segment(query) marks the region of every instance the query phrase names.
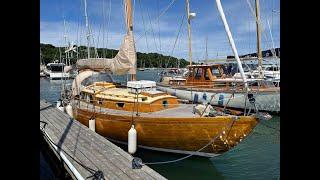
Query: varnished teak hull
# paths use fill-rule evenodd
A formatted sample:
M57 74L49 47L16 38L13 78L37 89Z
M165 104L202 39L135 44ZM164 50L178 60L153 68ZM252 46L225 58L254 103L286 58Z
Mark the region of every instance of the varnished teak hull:
M153 149L159 149L172 150L177 152L182 151L187 151L189 152L196 151L208 143L221 132L225 131L224 135L216 139L213 143L200 152L218 154L225 152L239 143L244 137L248 135L258 122L257 118L250 116L242 116L234 122L232 117L222 116L217 117L195 118L166 118L138 117L134 117L135 126L138 136L138 144ZM131 126L131 116L121 115L112 115L99 113L95 113L96 125L95 124L96 132L105 137L123 142L127 142L128 132ZM86 126L88 126L89 119L93 116L92 112L86 109L76 108L74 114L76 119Z

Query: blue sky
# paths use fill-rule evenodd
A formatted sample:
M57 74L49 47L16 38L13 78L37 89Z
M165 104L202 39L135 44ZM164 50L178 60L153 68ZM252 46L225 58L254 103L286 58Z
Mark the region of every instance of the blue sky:
M157 17L173 0L132 0L134 3L134 32L136 43L136 50L142 52L156 52L181 58L187 59L188 55L187 26L185 19L175 47L174 45L183 16L185 13L185 0L175 0L171 7L157 21ZM83 0L40 0L40 41L43 43L48 43L58 46L65 46L64 32L67 36L68 41L83 45L86 45L84 10L84 4ZM208 58L221 58L232 54L224 28L216 7L215 0L190 0L190 4L191 12L197 13L196 18L192 20L191 24L193 60L205 59L206 36L208 38ZM97 47L105 47L118 49L125 33L125 29L122 0L87 0L89 21L93 34L93 44ZM251 53L256 51L256 32L255 19L249 7L247 1L254 7L254 0L225 0L221 0L223 8L237 47L239 54ZM275 47L280 47L280 0L260 0L261 21L263 30L262 35L262 45L263 49L268 49L272 48L272 39L270 35L270 29L273 36L273 43ZM64 18L66 22L66 28L64 28L63 22ZM269 21L270 28L268 26Z

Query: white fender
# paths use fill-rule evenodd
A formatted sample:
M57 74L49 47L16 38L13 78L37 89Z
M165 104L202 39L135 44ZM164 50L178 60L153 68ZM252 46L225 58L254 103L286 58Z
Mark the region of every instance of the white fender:
M95 132L95 119L93 118L89 120L89 129Z
M73 118L73 110L71 105L69 103L65 108L66 113L72 118Z
M137 148L137 133L134 127L134 126L133 124L131 128L128 132L128 151L130 154L134 154L136 152Z

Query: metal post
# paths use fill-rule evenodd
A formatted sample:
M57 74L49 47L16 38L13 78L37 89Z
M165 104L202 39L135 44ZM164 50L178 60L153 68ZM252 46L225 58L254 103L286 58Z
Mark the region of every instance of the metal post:
M245 85L246 90L248 90L248 86L246 77L244 73L244 71L242 67L242 64L238 55L238 54L233 38L227 22L224 14L222 6L220 0L216 0L216 2L218 9L219 12L225 28L229 41L230 44L236 60L238 65L239 70L242 77L243 81Z
M191 40L191 32L190 17L190 9L189 0L186 0L186 9L187 13L188 27L188 38L189 54L189 60L191 66L192 64L192 55Z
M84 0L84 4L85 16L86 23L87 33L87 54L89 60L90 57L90 30L88 21L87 8L87 2L88 1Z
M258 62L259 78L263 78L262 69L262 57L261 40L261 36L260 19L260 13L259 4L259 0L255 0L255 4L256 8L255 7L256 13L256 20L257 36L257 48Z

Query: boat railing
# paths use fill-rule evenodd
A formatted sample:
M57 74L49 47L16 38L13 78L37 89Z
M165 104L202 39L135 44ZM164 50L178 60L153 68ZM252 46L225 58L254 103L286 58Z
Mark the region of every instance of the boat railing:
M87 102L86 99L77 99L79 106L80 109L85 109L86 111L90 111L94 114L97 113L102 114L106 113L106 114L110 111L114 113L116 113L116 111L122 110L124 109L114 109L106 110L105 108L109 109L102 104L93 104L99 102L99 100L92 100L91 102ZM228 102L220 109L217 107L213 107L217 110L216 108L218 108L218 111L227 112L231 112L235 111L228 108L227 109L228 104L230 101L238 98L242 98L243 95L237 96L233 95L224 99ZM166 105L167 108L160 110L169 110L176 107L179 108L185 109L191 106L190 101L188 102L190 103L172 103L168 105ZM164 104L149 104L148 106L151 108L159 109L160 105L163 108ZM155 112L149 112L143 111L145 112L140 111L140 103L143 103L139 101L137 106L135 107L139 109L139 115L140 113L147 114L151 114ZM211 103L210 104L216 103L220 100L216 98L211 98L211 100L206 103L205 104ZM127 109L126 112L130 113L133 110ZM196 104L191 104L193 105L202 104L204 103L194 103ZM190 108L190 113L194 113ZM238 115L240 111L239 112L237 111Z
M232 95L229 97L225 97L224 99L228 102L224 105L224 109L225 109L229 102L233 99L244 98L245 100L245 104L247 104L248 99L247 95L250 93L254 93L255 95L256 96L260 94L260 86L256 86L258 87L256 89L252 88L255 87L251 84L253 83L249 83L249 91L247 92L245 91L243 82L239 83L236 83L229 87L228 86L228 90L232 91ZM97 111L101 113L103 111L104 105L102 105L102 99L90 99L89 103L88 100L84 98L75 97L77 98L73 98L78 101L79 107L80 109L80 103L83 102L87 110L91 110L94 109L94 111L99 110ZM154 107L156 108L160 106L165 106L162 104L149 104L149 107ZM214 103L215 101L219 102L219 98L215 98L209 102ZM170 104L171 106L180 105L178 106L183 106L183 104L179 103L175 104ZM199 87L200 86L189 86L190 89L194 91L194 89L192 88ZM242 94L241 96L241 92L246 92L246 94ZM208 91L204 90L202 92L206 93ZM144 102L141 100L140 102L140 99L138 103ZM235 93L237 93L236 97L235 94ZM224 90L220 91L223 92ZM254 91L251 90L255 89L254 90ZM245 97L242 96L246 95L245 96ZM239 93L240 91L240 95Z
M131 115L131 112L134 111L134 112L138 111L138 116L141 114L147 115L156 113L154 112L144 112L140 111L140 109L137 110L136 108L129 110L125 110L126 112L125 114L122 110L116 109L109 109L105 107L100 106L99 109L99 111L95 111L96 107L96 105L90 104L89 106L85 106L88 109L85 109L86 111L91 112L93 117L96 113L103 114L107 114L112 113L124 115ZM197 118L203 116L199 114L198 114L194 111L194 107L199 104L171 104L172 105L178 105L180 106L176 108L183 109L184 114L185 113L190 113L194 114L193 118ZM214 112L221 112L220 114L218 113L218 115L225 115L230 116L237 115L241 114L241 111L229 109L226 110L220 107L211 106L212 109L213 107ZM154 107L159 106L163 106L159 104L155 105L150 105ZM169 110L171 113L171 108L168 108L163 110ZM85 105L83 103L87 104L86 102L82 102L82 106L84 106ZM119 120L126 120L126 118L122 119L116 119ZM189 105L192 105L193 108L189 108L192 107ZM163 113L165 113L162 111L158 111Z

